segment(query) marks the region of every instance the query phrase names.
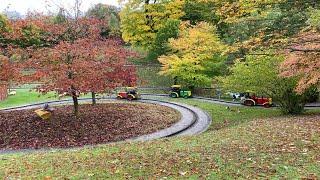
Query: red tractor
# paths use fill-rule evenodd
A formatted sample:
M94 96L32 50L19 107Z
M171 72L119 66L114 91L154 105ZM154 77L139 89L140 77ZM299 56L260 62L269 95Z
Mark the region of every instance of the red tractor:
M264 97L258 97L254 94L250 95L250 93L244 93L246 94L242 97L241 98L241 103L246 106L263 106L267 108L271 107L273 105L272 100L272 98Z
M117 97L117 99L126 99L132 101L130 100L135 100L140 99L140 94L138 93L136 88L132 87L128 87L126 88L122 91L118 92Z

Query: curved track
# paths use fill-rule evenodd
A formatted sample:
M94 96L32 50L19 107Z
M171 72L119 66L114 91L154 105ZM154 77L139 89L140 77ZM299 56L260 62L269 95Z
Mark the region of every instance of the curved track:
M161 105L169 107L175 109L181 113L181 120L174 124L170 127L150 134L140 136L125 140L123 141L145 141L149 140L162 138L176 136L189 135L193 135L201 133L207 130L211 123L211 117L207 113L200 109L195 107L179 103L175 103L166 101L151 99L143 99L138 101L142 103L149 103ZM2 111L24 110L27 109L40 108L46 103L36 103L38 104L33 104L17 107L4 109L0 109ZM4 154L22 152L48 151L60 150L58 148L48 149L44 149L36 150L29 149L13 151L9 150L0 150L0 154ZM67 104L72 102L72 100L63 100L59 101L55 101L45 102L51 105L60 105ZM109 97L105 98L98 98L97 100L102 103L116 101L114 97ZM84 98L78 100L81 102L87 102L91 101L91 98ZM89 145L87 147L95 147ZM78 149L76 148L70 148L73 149Z
M198 134L204 132L210 126L211 120L210 116L202 110L198 108L184 104L179 103L169 102L165 100L159 100L159 97L165 98L167 97L169 98L167 94L141 94L145 97L149 97L138 101L144 103L152 103L167 106L173 108L177 110L181 113L182 117L181 121L166 129L164 129L154 133L133 138L124 141L143 141L155 139L175 136L190 135ZM60 105L65 104L72 103L72 100L62 100L58 101L53 101L42 103L33 104L22 106L4 109L0 109L0 111L6 111L28 109L37 108L42 106L46 103L53 105ZM211 103L229 106L243 106L238 102L226 101L217 99L201 97L196 96L191 99L199 100ZM45 151L49 151L60 150L56 148L56 149L25 150L11 151L1 151L0 149L0 154L23 152ZM111 101L115 101L115 97L109 97L97 98L97 100L102 102ZM320 108L320 105L306 105L306 108L309 109ZM78 100L81 102L87 102L91 101L91 98L83 98ZM84 146L88 148L95 147L89 145L90 146ZM78 149L76 148L68 148L71 149ZM257 108L262 108L258 106Z
M203 97L199 96L195 96L191 98L193 99L200 100L206 102L217 104L229 106L244 106L239 102L227 101L219 99ZM310 103L305 105L305 109L313 109L320 108L320 103ZM170 97L166 94L154 94L144 93L146 94L141 94L145 96L156 97ZM251 108L264 108L266 107L260 106L254 106ZM274 106L270 108L277 108L280 106ZM247 105L246 107L248 107Z

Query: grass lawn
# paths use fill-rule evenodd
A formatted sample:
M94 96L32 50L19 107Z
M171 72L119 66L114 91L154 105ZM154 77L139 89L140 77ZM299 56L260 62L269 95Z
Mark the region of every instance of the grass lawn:
M6 100L2 101L0 101L0 108L4 108L11 107L28 104L40 102L43 102L57 99L54 95L54 93L49 93L45 95L41 95L40 93L33 91L28 90L30 89L17 89L16 92L17 92L16 95L12 96L9 96Z
M170 87L173 83L173 79L169 77L163 76L161 76L158 74L160 70L160 67L156 67L152 66L148 67L149 66L139 66L141 67L137 67L137 75L139 80L138 82L138 86L147 87Z
M192 137L172 138L146 142L124 143L74 150L58 151L47 153L42 152L26 154L21 153L8 155L0 155L0 178L27 178L31 179L38 178L57 178L86 179L113 178L117 179L136 178L167 178L172 179L188 177L192 179L203 178L215 179L254 178L272 178L277 179L282 178L286 179L299 178L320 178L320 128L319 114L312 114L320 111L313 111L307 115L294 117L286 116L280 116L280 112L275 109L240 108L240 112L226 110L224 106L205 103L190 99L175 99L178 101L199 107L209 112L213 119L212 127L206 133Z
M2 101L0 101L0 108L6 108L24 105L50 101L55 100L59 100L57 96L54 92L50 92L44 95L33 90L27 89L17 89L16 91L16 95L12 96L9 96L6 100ZM88 95L82 95L79 97L83 98L86 97L90 97L89 93ZM70 97L65 97L61 99L70 99Z

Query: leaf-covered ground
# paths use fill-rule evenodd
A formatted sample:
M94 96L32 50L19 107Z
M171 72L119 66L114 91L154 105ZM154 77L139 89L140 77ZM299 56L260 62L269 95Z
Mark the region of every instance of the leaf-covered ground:
M33 148L54 147L70 147L104 143L122 140L145 134L151 133L169 126L176 122L180 119L180 114L176 110L163 106L149 104L135 103L108 103L104 104L99 104L94 106L90 105L80 105L80 115L77 119L73 114L73 106L68 106L56 107L53 116L50 120L41 120L34 112L34 110L28 110L5 112L0 112L0 150Z
M192 179L200 178L215 179L295 179L303 178L310 179L320 178L320 115L310 115L308 116L273 118L253 121L236 126L222 129L191 137L165 139L148 142L117 144L73 151L62 151L47 153L0 155L0 176L6 179L15 178L33 178L88 179L103 179L107 178L120 179L132 178L137 179L159 179L163 178L175 179L188 177Z

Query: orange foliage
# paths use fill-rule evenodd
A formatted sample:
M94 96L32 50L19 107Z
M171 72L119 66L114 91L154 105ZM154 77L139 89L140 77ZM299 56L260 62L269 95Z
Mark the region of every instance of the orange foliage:
M300 93L304 92L308 88L313 85L319 85L320 81L320 33L315 31L308 32L302 33L296 37L292 39L291 44L288 49L287 54L287 58L285 62L281 66L282 71L281 75L285 77L289 77L298 76L299 78L298 84L296 90Z

